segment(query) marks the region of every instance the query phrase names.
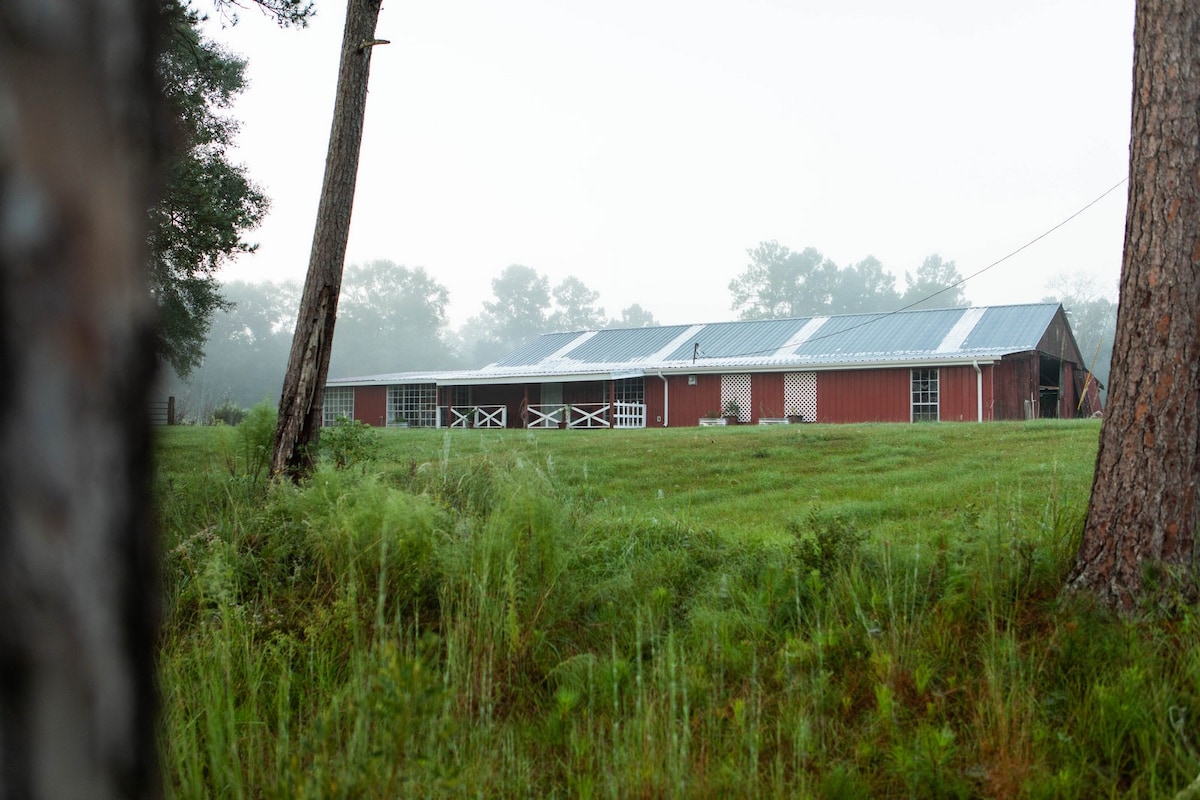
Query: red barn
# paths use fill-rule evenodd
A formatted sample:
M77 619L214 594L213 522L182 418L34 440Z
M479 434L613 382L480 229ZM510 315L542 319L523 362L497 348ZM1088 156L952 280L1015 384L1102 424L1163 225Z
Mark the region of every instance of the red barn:
M546 334L479 370L426 373L400 373L328 381L324 408L327 425L341 415L375 425L510 428L583 428L688 426L732 423L978 421L1087 416L1100 410L1097 382L1088 372L1061 305L1046 303L585 331Z

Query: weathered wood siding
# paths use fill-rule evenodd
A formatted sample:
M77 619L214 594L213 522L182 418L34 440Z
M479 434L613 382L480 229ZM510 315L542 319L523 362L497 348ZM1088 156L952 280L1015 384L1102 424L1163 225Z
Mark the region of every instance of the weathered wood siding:
M1030 399L1036 407L1038 400L1039 372L1039 356L1035 353L1025 353L1006 357L994 365L994 409L993 420L1021 420L1026 418L1025 401Z

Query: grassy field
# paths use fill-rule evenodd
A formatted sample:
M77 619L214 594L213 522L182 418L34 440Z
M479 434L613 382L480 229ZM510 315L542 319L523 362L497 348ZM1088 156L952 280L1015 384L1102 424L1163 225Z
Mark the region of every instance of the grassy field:
M1164 797L1184 789L1200 771L1195 721L1200 711L1200 632L1193 616L1118 621L1058 591L1079 539L1099 429L1097 422L694 428L657 431L327 431L325 465L304 487L269 485L262 473L270 413L258 408L239 428L167 428L160 437L159 513L163 530L162 745L168 795L176 797Z

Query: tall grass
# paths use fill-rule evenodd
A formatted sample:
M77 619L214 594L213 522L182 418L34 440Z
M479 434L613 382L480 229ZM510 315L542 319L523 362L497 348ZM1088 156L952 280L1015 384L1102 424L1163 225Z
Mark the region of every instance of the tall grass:
M323 469L300 488L247 479L248 466L230 468L217 431L167 430L163 439L159 497L167 607L160 658L164 713L161 736L169 795L176 797L1162 797L1183 789L1200 771L1195 719L1200 707L1200 623L1193 617L1122 622L1058 591L1080 534L1097 432L1094 423L1022 425L868 426L579 433L387 431L366 469Z

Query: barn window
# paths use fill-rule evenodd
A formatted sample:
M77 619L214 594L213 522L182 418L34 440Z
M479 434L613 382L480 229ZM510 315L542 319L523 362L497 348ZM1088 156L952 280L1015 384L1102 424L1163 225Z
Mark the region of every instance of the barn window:
M640 404L644 404L644 378L639 377L635 378L618 379L614 381L614 394L616 402Z
M387 417L388 425L403 421L411 427L437 427L436 384L427 384L416 384L394 385L388 387L387 402Z
M326 387L323 406L323 426L333 426L339 417L345 417L350 420L354 419L354 387Z
M937 369L912 369L911 374L911 409L912 421L938 421L939 417L938 409L939 405L939 375Z

